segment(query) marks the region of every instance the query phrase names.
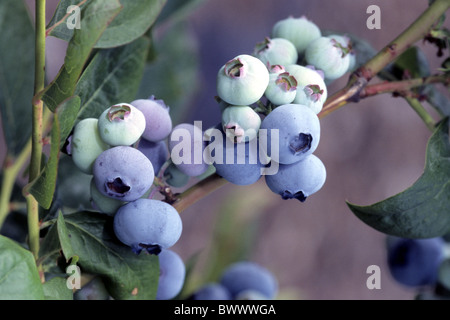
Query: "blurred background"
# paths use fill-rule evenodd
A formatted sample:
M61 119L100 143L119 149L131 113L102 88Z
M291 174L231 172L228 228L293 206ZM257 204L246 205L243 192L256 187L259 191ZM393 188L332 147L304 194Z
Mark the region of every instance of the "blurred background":
M386 264L385 235L369 227L356 218L346 205L345 200L362 205L382 200L409 187L423 172L426 144L431 133L404 100L387 95L380 95L354 104L350 104L321 119L321 141L315 154L323 161L327 169L327 181L322 189L302 203L295 200L283 200L266 187L263 179L251 186L237 186L229 184L198 202L182 213L184 231L180 240L173 248L187 262L197 261L189 287L193 288L205 279L214 280L218 271L210 266L216 261L226 261L228 257L244 256L263 265L276 275L280 288L280 299L412 299L418 291L397 284L391 277ZM239 54L251 54L256 43L269 36L274 23L291 15L295 17L306 16L322 29L353 34L370 42L378 51L413 22L428 5L427 0L399 0L391 1L361 0L295 0L204 0L182 22L188 52L195 52L195 75L199 85L188 89L184 121L202 120L204 128L220 122L220 112L214 99L216 73L224 63ZM47 48L49 54L47 68L49 81L54 77L63 62L66 42L48 37ZM381 8L381 30L370 30L366 27L367 9L373 3ZM365 272L370 265L378 265L381 270L381 289L369 290L365 284L369 275ZM432 70L440 66L441 59L436 58L437 50L429 44L418 43L428 59ZM328 86L329 95L345 85L348 74ZM140 96L153 94L153 88L144 75ZM162 39L171 26L167 23L154 30L156 39ZM58 1L47 0L49 7L49 19ZM0 161L4 160L4 143L1 135ZM26 1L32 11L35 1ZM249 242L242 246L239 242L247 238Z

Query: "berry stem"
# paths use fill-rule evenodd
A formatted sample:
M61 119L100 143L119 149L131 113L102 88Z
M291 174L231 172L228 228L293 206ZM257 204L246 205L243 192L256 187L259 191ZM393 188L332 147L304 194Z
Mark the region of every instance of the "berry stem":
M417 98L405 97L405 99L412 108L419 116L423 121L429 130L432 132L435 130L435 122L434 120L427 111L422 104Z
M212 175L202 180L193 186L189 188L185 191L178 195L176 201L172 204L179 213L183 212L187 208L195 203L199 200L208 195L228 183L225 179L216 174L212 174Z
M450 6L450 0L436 0L403 32L376 55L362 66L357 69L350 77L346 86L328 98L319 116L322 117L340 108L349 102L358 102L362 91L366 87L370 80L383 70L388 64L394 61L405 51L418 41L426 36L433 27L433 26L446 11Z
M35 95L44 89L45 81L45 56L46 32L45 28L46 22L46 0L35 0L35 18L36 23L35 32L35 69L34 92ZM44 108L42 100L33 99L32 106L32 133L31 158L29 174L29 182L31 182L39 176L41 168L41 163L43 147L42 137L43 133L43 110ZM30 249L36 260L38 259L40 235L39 234L39 205L35 198L30 194L26 194L28 221L28 239ZM38 265L38 269L41 275L41 280L44 281L42 269L42 265Z

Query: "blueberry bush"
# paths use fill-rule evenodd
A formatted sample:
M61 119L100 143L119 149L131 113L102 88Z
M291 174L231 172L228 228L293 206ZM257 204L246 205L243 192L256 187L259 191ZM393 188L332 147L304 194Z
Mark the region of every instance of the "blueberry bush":
M416 296L421 299L450 298L450 264L448 246L450 231L450 158L448 86L450 82L449 31L445 26L445 15L450 6L450 0L430 1L427 9L377 52L368 40L351 35L352 30L327 31L314 23L314 17L292 16L269 22L265 39L255 39L254 50L229 57L217 71L215 96L210 97L211 107L221 111L215 126L202 127L201 120L188 122L190 96L196 84L196 74L190 58L189 41L177 23L166 25L166 21L180 21L201 5L202 0L60 0L50 20L46 18L46 0L35 0L34 19L22 0L1 0L0 6L0 107L6 155L1 170L0 209L0 299L35 299L64 300L131 299L244 300L277 299L279 284L273 273L263 266L248 260L245 253L255 231L231 215L218 229L209 263L213 275L194 286L186 286L198 257L184 261L173 248L183 233L183 211L227 184L239 185L251 190L256 182L263 180L268 189L282 199L300 204L321 191L329 174L325 162L315 154L321 138L321 119L346 105L386 93L406 101L430 131L423 174L406 190L369 206L346 202L348 210L364 224L386 235L386 260L393 278L403 285L415 288L430 287L431 291ZM68 43L63 63L54 79L49 79L46 70L46 40L50 36ZM421 41L435 47L441 67L432 71L417 44ZM330 85L338 79L346 79L346 85L331 93ZM161 27L165 37L155 37Z

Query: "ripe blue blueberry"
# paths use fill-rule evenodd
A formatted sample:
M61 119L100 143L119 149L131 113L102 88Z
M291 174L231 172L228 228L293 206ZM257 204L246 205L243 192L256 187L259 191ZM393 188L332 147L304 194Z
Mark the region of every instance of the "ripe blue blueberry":
M130 246L134 252L138 253L145 248L149 253L158 254L164 249L171 248L179 239L182 232L182 221L178 213L174 207L167 203L159 200L142 198L128 203L120 207L114 217L114 230L115 234L120 241L126 245Z
M264 165L260 158L258 145L256 139L249 142L237 143L232 142L220 128L213 128L206 131L210 137L210 141L205 150L208 160L215 168L217 174L229 182L238 185L249 185L254 183L260 179Z
M143 153L150 161L152 163L155 175L157 175L159 171L164 164L169 158L169 152L168 147L166 142L162 140L155 142L151 141L141 138L138 144L137 149Z
M190 123L181 123L174 127L170 135L169 142L169 149L172 161L176 165L180 171L189 176L197 176L203 174L208 169L208 165L204 160L203 155L203 151L206 145L203 139L203 133L200 127Z
M319 28L316 24L309 20L304 16L299 18L289 17L279 21L275 23L273 27L271 36L274 38L284 38L288 40L293 43L296 48L299 55L303 55L308 45L313 41L321 36L321 32Z
M275 108L262 122L260 129L260 136L262 135L261 129L265 129L267 134L267 141L277 141L278 150L272 150L272 143L262 144L269 157L273 160L281 164L290 164L302 160L315 151L319 143L320 137L320 124L319 119L315 113L307 106L296 104L286 104Z
M105 286L105 285L100 277L97 276L84 285L78 290L74 292L73 297L74 300L110 300L110 295Z
M280 164L277 173L273 175L266 175L265 178L266 183L270 190L275 193L280 195L284 199L292 199L294 198L304 202L306 198L321 189L325 182L326 178L326 170L322 161L315 155L311 154L302 160L291 164Z
M125 103L121 103L112 106L103 112L98 119L98 128L100 136L104 142L112 146L129 146L134 144L140 138L144 131L146 126L146 121L143 113L139 110L130 104Z
M220 282L222 285L228 289L234 299L242 293L249 290L253 290L259 293L267 299L274 299L278 292L278 282L272 273L264 267L256 263L248 261L241 261L232 264L225 269L221 277Z
M75 126L74 131L70 139L70 152L73 161L77 168L78 168L83 172L87 174L92 174L93 165L96 158L104 151L111 147L101 139L98 129L98 119L92 118L87 118L82 120Z
M400 283L406 286L415 287L433 285L436 283L439 267L444 258L444 249L445 241L440 237L425 239L411 239L389 236L387 237L387 260L390 272L393 278Z
M195 300L232 300L231 294L230 293L227 288L226 288L222 285L219 283L212 282L204 285L198 289L191 295L190 299Z
M165 104L163 100L155 100L155 96L152 96L148 99L138 99L131 102L131 104L141 111L145 115L146 125L142 137L147 140L156 142L167 138L170 133L172 129L172 121L171 117L169 113L169 107Z
M149 190L153 183L154 177L154 172L152 164L148 158L141 152L133 147L125 146L118 146L109 149L101 153L94 162L93 175L96 187L103 195L123 201L132 201L141 197Z
M268 67L275 65L286 65L293 64L297 63L298 55L297 49L292 42L286 39L282 38L272 38L266 37L264 41L256 44L253 55L259 59Z
M174 298L180 293L185 281L186 270L184 262L178 254L171 250L165 249L160 252L158 256L159 260L159 267L160 271L156 300L169 300Z
M242 54L229 61L219 69L217 76L217 93L219 98L232 105L250 105L258 101L263 96L269 81L269 72L263 62L257 58L250 55Z

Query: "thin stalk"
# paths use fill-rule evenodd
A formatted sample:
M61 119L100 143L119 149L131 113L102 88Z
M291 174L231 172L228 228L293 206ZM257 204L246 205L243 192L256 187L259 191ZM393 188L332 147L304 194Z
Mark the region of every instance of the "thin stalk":
M418 115L423 121L429 130L432 132L435 130L435 122L434 120L421 103L418 99L409 97L405 97L405 99L412 108Z
M46 20L46 0L35 0L35 15L36 19L35 36L35 68L34 91L34 95L43 90L45 85L45 54L46 34L45 30ZM41 167L41 163L43 144L42 140L43 130L43 101L39 99L32 102L32 146L30 167L29 174L29 182L31 182L39 176ZM28 240L30 249L36 260L38 259L40 235L39 234L39 206L35 198L30 194L26 194L28 221ZM42 282L44 280L42 266L38 264L38 269L40 273Z

